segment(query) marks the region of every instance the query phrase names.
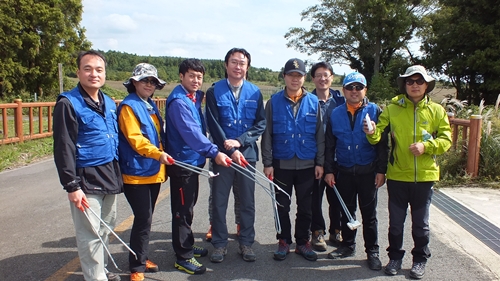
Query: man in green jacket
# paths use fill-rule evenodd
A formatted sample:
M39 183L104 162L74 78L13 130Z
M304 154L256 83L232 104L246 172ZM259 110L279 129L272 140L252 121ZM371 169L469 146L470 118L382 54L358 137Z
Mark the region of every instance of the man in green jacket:
M433 102L427 94L432 91L435 85L435 79L427 75L425 68L419 65L415 65L408 68L404 74L398 77L397 82L401 93L405 93L394 98L380 116L377 124L371 121L372 131L365 122L364 130L370 143L375 144L379 141L383 132L390 133L392 146L387 171L387 183L389 199L389 245L387 249L390 260L385 269L386 275L396 275L401 267L404 254L403 245L403 232L408 203L411 207L412 223L412 235L414 242L414 247L411 252L413 256L413 264L410 273L411 278L420 279L424 276L426 263L431 254L428 246L429 242L429 209L433 192L433 184L439 180L439 168L435 160L435 155L444 154L451 146L451 130L446 112L441 105Z

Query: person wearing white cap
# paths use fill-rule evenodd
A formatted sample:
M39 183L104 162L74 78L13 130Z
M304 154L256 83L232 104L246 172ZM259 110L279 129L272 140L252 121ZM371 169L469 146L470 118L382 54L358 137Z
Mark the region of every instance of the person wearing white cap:
M304 61L294 58L287 61L284 68L285 89L271 96L265 107L267 124L261 143L264 172L269 179L273 178L275 183L291 195L294 189L296 194L297 212L295 223L295 236L296 244L295 253L302 255L306 260L317 261L317 255L312 249L310 241L310 228L312 216L311 203L315 179L321 179L323 174L324 152L324 131L320 105L317 96L307 92L303 86L306 74ZM283 231L275 236L279 241L278 249L274 254L274 260L285 260L290 248L292 241L291 223L289 214L291 201L289 197L281 192L276 192L276 200L285 207L278 208L278 215Z
M157 106L151 98L155 91L163 88L166 82L158 78L157 70L153 65L146 63L139 63L134 69L131 76L124 84L129 94L120 104L117 111L119 128L119 161L124 183L124 193L134 213L134 220L130 236L130 246L137 255L137 258L129 252L129 267L131 274L130 281L137 281L144 280L144 272L155 272L159 270L158 266L149 260L148 256L149 240L153 215L161 184L166 181L166 168L164 164L170 164L167 160L168 154L164 152L165 133L163 129L163 120Z
M356 245L355 239L357 230L349 228L348 216L356 219L357 199L362 217L364 243L368 266L371 270L382 270L382 265L379 257L377 207L377 196L378 188L384 185L387 166L388 146L387 134L383 135L382 140L375 145L369 143L363 130L364 122L368 115L370 119L376 121L381 113L381 108L366 99L367 83L363 73L354 72L347 75L343 82L343 91L346 102L333 110L326 131L325 168L325 182L332 187L335 185L349 212L349 215L342 215L341 224L343 239L338 248L328 254L328 258L336 259L354 256Z
M446 112L441 105L432 101L428 95L435 86L435 79L429 76L425 68L419 65L415 65L408 68L405 73L396 78L400 93L404 93L393 98L381 115L377 123L372 122L372 131L365 126L365 130L369 142L374 144L380 141L382 133L390 133L392 146L386 175L389 199L389 245L387 249L390 260L385 269L386 275L396 275L401 268L402 262L405 252L403 248L403 231L408 205L411 207L412 225L412 235L414 243L414 247L411 252L413 256L413 263L410 273L410 278L419 279L424 277L426 262L432 256L428 246L430 237L429 228L429 209L433 192L433 184L439 180L439 167L436 162L435 156L446 152L451 146L451 130Z

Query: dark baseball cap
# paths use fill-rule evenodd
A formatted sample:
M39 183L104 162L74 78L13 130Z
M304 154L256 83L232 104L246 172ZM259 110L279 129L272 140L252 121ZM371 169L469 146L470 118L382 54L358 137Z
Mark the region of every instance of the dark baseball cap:
M304 76L306 75L305 65L303 61L297 58L293 58L289 60L288 60L284 68L284 74L288 74L292 72L296 72L299 73Z

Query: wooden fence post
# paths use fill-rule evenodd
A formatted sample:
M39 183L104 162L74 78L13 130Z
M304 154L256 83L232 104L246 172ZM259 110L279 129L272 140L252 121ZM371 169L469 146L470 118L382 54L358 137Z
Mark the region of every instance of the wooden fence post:
M470 127L469 136L468 153L467 166L466 170L468 174L470 174L474 178L478 176L479 161L480 155L480 147L482 128L482 115L470 115Z
M16 135L19 139L19 142L22 143L24 142L23 120L23 116L22 109L23 111L22 104L22 99L15 99L14 101L17 105L17 106L14 110L14 119L15 131Z

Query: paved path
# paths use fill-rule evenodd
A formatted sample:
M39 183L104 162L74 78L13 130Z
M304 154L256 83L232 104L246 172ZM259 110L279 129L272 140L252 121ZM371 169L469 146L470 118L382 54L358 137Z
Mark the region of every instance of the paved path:
M59 184L53 161L49 159L23 168L0 173L0 280L83 280L79 267L72 223L66 195ZM372 271L367 268L361 232L358 233L357 242L358 248L356 256L341 260L330 260L326 258L328 252L320 253L318 262L310 262L292 252L285 261L280 262L272 260L272 252L277 248L270 200L261 188L256 189L257 213L255 250L258 260L254 263L245 263L236 252L234 216L231 206L228 212L228 223L231 239L226 260L220 264L212 264L207 257L198 259L208 267L208 272L200 276L192 276L173 269L174 257L171 244L171 222L168 181L162 188L154 219L151 239L150 258L160 266L160 273L146 273L146 280L365 280L407 280L411 261L409 254L403 260L403 268L399 275L393 277L385 276L383 272ZM434 207L431 207L431 245L432 257L429 262L424 280L500 280L500 257ZM212 250L211 245L203 239L208 226L207 206L208 186L203 177L193 227L197 244ZM387 244L387 191L383 186L379 193L379 229L382 263L386 264L388 260L385 251ZM124 197L120 196L118 209L119 213L117 229L123 239L128 242L132 222L131 211ZM110 249L122 273L122 280L128 280L127 251L115 240ZM498 215L498 201L490 202L490 195L479 200L480 207L474 202L464 201L486 217L491 214ZM405 248L408 254L412 245L410 227L408 222L405 231ZM465 191L442 189L448 194L460 200ZM487 203L492 203L490 209L486 208ZM478 193L476 189L473 194L479 198ZM330 246L328 251L335 249Z

